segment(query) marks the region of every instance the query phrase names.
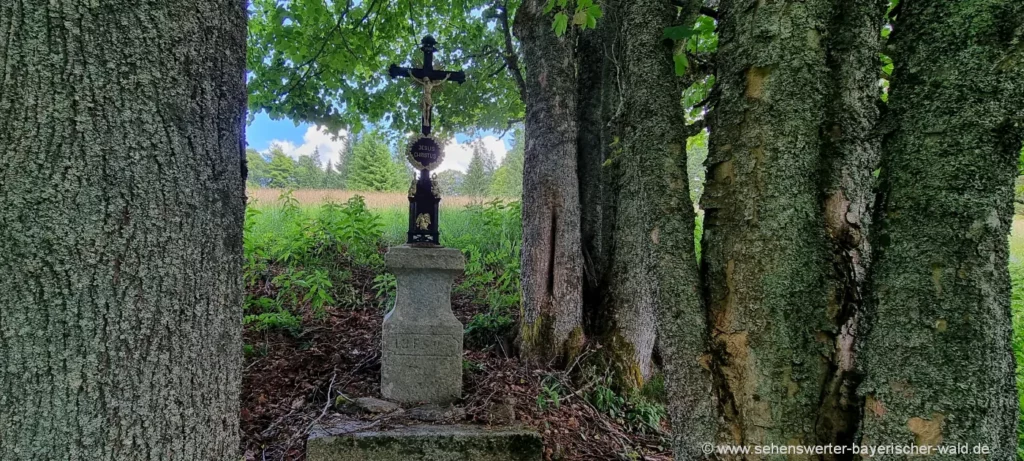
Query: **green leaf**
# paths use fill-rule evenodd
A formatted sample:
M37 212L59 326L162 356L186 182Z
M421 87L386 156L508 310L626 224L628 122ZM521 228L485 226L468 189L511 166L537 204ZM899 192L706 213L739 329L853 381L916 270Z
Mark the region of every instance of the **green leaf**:
M684 76L688 67L688 61L685 54L681 53L673 55L673 59L675 66L675 72L677 76Z
M594 1L590 0L579 0L577 3L577 10L584 10L592 6Z
M553 9L555 5L555 0L548 0L544 8L543 13L546 14L550 13Z
M715 28L715 23L713 19L707 16L702 16L698 19L697 24L694 28L694 32L702 34L709 34L714 32Z
M553 29L557 37L564 35L568 25L568 16L564 13L557 13L554 18L553 25Z
M593 5L587 8L588 15L596 19L603 17L603 11L600 5Z
M573 24L579 26L585 26L587 23L587 15L585 11L579 11L574 14L573 19Z
M881 70L888 75L892 75L893 69L893 63L892 59L888 56L880 53L879 58L883 65Z
M672 26L664 29L663 38L675 40L683 40L696 35L696 31L690 27L684 26Z
M593 16L587 14L586 21L587 19L586 28L590 28L592 29L596 28L597 23L597 19Z

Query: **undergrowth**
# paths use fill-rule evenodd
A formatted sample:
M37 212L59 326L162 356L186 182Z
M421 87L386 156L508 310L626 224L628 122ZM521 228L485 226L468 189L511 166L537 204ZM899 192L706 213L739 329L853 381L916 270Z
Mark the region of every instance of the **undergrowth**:
M252 203L246 210L244 242L246 296L244 308L244 324L253 331L275 331L299 336L304 323L323 319L329 306L345 308L378 308L386 311L393 307L397 287L395 277L385 270L382 255L387 246L403 243L406 220L405 210L396 209L370 210L361 196L354 196L344 203L327 202L317 206L302 205L286 190L274 204ZM519 203L496 200L455 209L442 209L442 243L463 251L467 260L465 275L455 290L470 296L473 302L483 307L482 312L474 316L466 328L466 343L482 349L510 341L514 330L514 313L520 301L519 260L521 236L521 209ZM353 271L372 273L372 289L376 303L366 304L353 284Z
M382 222L367 207L361 196L355 196L343 204L328 202L316 207L315 212L299 205L289 191L280 196L278 207L265 210L253 205L247 208L245 225L244 242L246 296L243 323L257 331L280 330L296 335L302 329L302 318L323 319L327 306L357 306L359 302L355 289L350 283L352 269L360 267L383 268L380 253Z

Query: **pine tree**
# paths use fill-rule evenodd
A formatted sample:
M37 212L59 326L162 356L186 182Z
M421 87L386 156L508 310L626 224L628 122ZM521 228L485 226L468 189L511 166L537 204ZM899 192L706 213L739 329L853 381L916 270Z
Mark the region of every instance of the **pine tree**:
M514 146L512 150L508 152L495 172L489 189L490 195L504 197L521 197L522 193L523 168L524 156L523 132L521 128L518 128L514 136Z
M278 188L298 187L298 180L296 176L296 165L294 160L288 156L277 146L272 146L270 150L270 158L267 170L267 176L269 179L269 187Z
M295 172L297 187L304 188L315 188L320 187L324 177L324 170L322 169L319 150L315 149L312 155L308 156L300 156L296 163L296 172Z
M353 166L355 153L354 147L362 138L361 134L349 132L345 137L345 141L342 153L339 158L339 163L336 167L339 176L339 180L342 188L349 189L348 181L352 164Z
M260 153L254 149L248 148L246 152L247 178L247 187L269 187L270 179L268 175L269 171L269 166L265 157Z
M372 133L361 138L352 148L352 164L347 170L346 188L350 190L371 191L399 191L407 189L409 185L409 178L403 169L392 157L388 146L379 135Z
M326 189L344 189L344 184L341 175L334 166L332 160L328 160L322 180L322 182L320 187Z
M464 179L461 190L462 195L478 197L488 195L493 177L495 168L495 161L493 155L483 144L481 140L474 140L471 144L473 150L473 154Z

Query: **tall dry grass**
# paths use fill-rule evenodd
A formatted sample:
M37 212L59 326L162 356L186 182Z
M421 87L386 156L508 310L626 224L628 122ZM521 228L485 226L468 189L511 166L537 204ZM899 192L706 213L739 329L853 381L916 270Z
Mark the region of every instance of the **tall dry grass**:
M331 189L297 189L291 192L293 196L301 205L315 205L331 201L343 203L355 195L362 195L368 207L373 209L407 207L409 203L407 194L396 192L372 192ZM250 203L254 202L265 205L274 204L285 190L268 188L249 188L246 193ZM494 198L454 196L442 196L441 207L464 207L469 204L490 201Z

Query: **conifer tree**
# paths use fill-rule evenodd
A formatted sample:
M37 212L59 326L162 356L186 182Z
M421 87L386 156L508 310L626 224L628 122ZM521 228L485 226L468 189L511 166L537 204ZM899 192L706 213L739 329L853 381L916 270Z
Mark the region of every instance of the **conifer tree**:
M472 158L467 170L461 189L463 195L476 197L488 195L493 177L495 168L495 161L493 155L483 144L480 140L474 140L471 144L473 151Z
M345 187L350 190L369 191L400 191L408 188L409 178L403 169L392 157L389 149L381 136L375 133L371 133L358 140L352 148L351 166L346 168L348 176Z

